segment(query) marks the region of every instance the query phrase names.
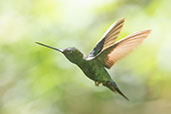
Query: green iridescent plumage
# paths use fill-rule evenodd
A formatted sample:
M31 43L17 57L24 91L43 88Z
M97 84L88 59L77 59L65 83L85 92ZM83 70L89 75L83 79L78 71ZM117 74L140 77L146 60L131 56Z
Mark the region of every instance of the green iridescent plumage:
M101 83L105 86L107 87L114 92L118 92L121 95L126 99L128 100L128 99L119 89L115 82L114 82L105 68L105 67L109 69L111 68L114 63L122 58L128 54L140 44L149 34L151 30L146 30L138 32L135 33L130 35L115 43L116 39L118 36L123 26L124 20L125 19L120 19L119 21L115 22L103 36L101 40L96 44L95 48L91 51L89 56L86 56L82 54L79 50L73 47L64 49L65 50L55 48L41 43L37 42L36 43L43 46L56 50L64 54L67 59L71 62L79 66L79 68L83 71L86 76L94 81L97 86Z

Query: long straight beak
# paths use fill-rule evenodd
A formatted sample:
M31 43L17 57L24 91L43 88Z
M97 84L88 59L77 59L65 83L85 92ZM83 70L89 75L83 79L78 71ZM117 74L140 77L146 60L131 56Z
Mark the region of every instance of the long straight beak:
M43 46L53 49L60 52L64 52L63 51L62 49L55 48L41 43L37 42L34 43L36 43Z

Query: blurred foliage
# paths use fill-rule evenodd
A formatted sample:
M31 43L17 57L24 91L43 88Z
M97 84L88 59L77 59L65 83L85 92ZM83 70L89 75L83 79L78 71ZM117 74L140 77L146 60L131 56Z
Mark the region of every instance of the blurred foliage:
M153 113L158 114L170 114L171 110L171 64L170 60L171 56L171 34L170 30L171 22L171 13L170 0L0 0L0 7L0 67L0 114L115 114L149 114ZM113 22L122 17L126 18L125 25L119 39L133 32L149 28L153 30L148 39L131 54L117 64L109 71L123 92L129 97L130 101L128 102L120 96L113 93L104 87L95 87L94 82L90 80L74 65L67 61L63 55L52 50L37 45L33 42L38 41L63 49L67 47L72 46L79 48L87 55L103 34Z

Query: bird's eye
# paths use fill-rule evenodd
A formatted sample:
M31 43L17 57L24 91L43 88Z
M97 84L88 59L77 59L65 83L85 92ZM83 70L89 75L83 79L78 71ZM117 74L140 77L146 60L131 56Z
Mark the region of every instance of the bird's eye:
M68 53L71 53L73 51L71 50L67 50Z

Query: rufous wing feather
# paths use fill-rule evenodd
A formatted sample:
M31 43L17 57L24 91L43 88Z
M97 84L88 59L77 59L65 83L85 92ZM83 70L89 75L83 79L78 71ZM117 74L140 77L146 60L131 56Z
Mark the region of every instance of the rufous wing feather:
M100 57L101 55L100 61L101 59L102 64L109 69L110 69L115 62L121 59L127 55L135 49L138 45L142 43L145 38L147 38L147 37L151 31L152 30L142 30L144 31L137 32L130 35L122 39L114 44L114 45L107 49L102 52L99 56ZM103 57L103 61L102 59Z

